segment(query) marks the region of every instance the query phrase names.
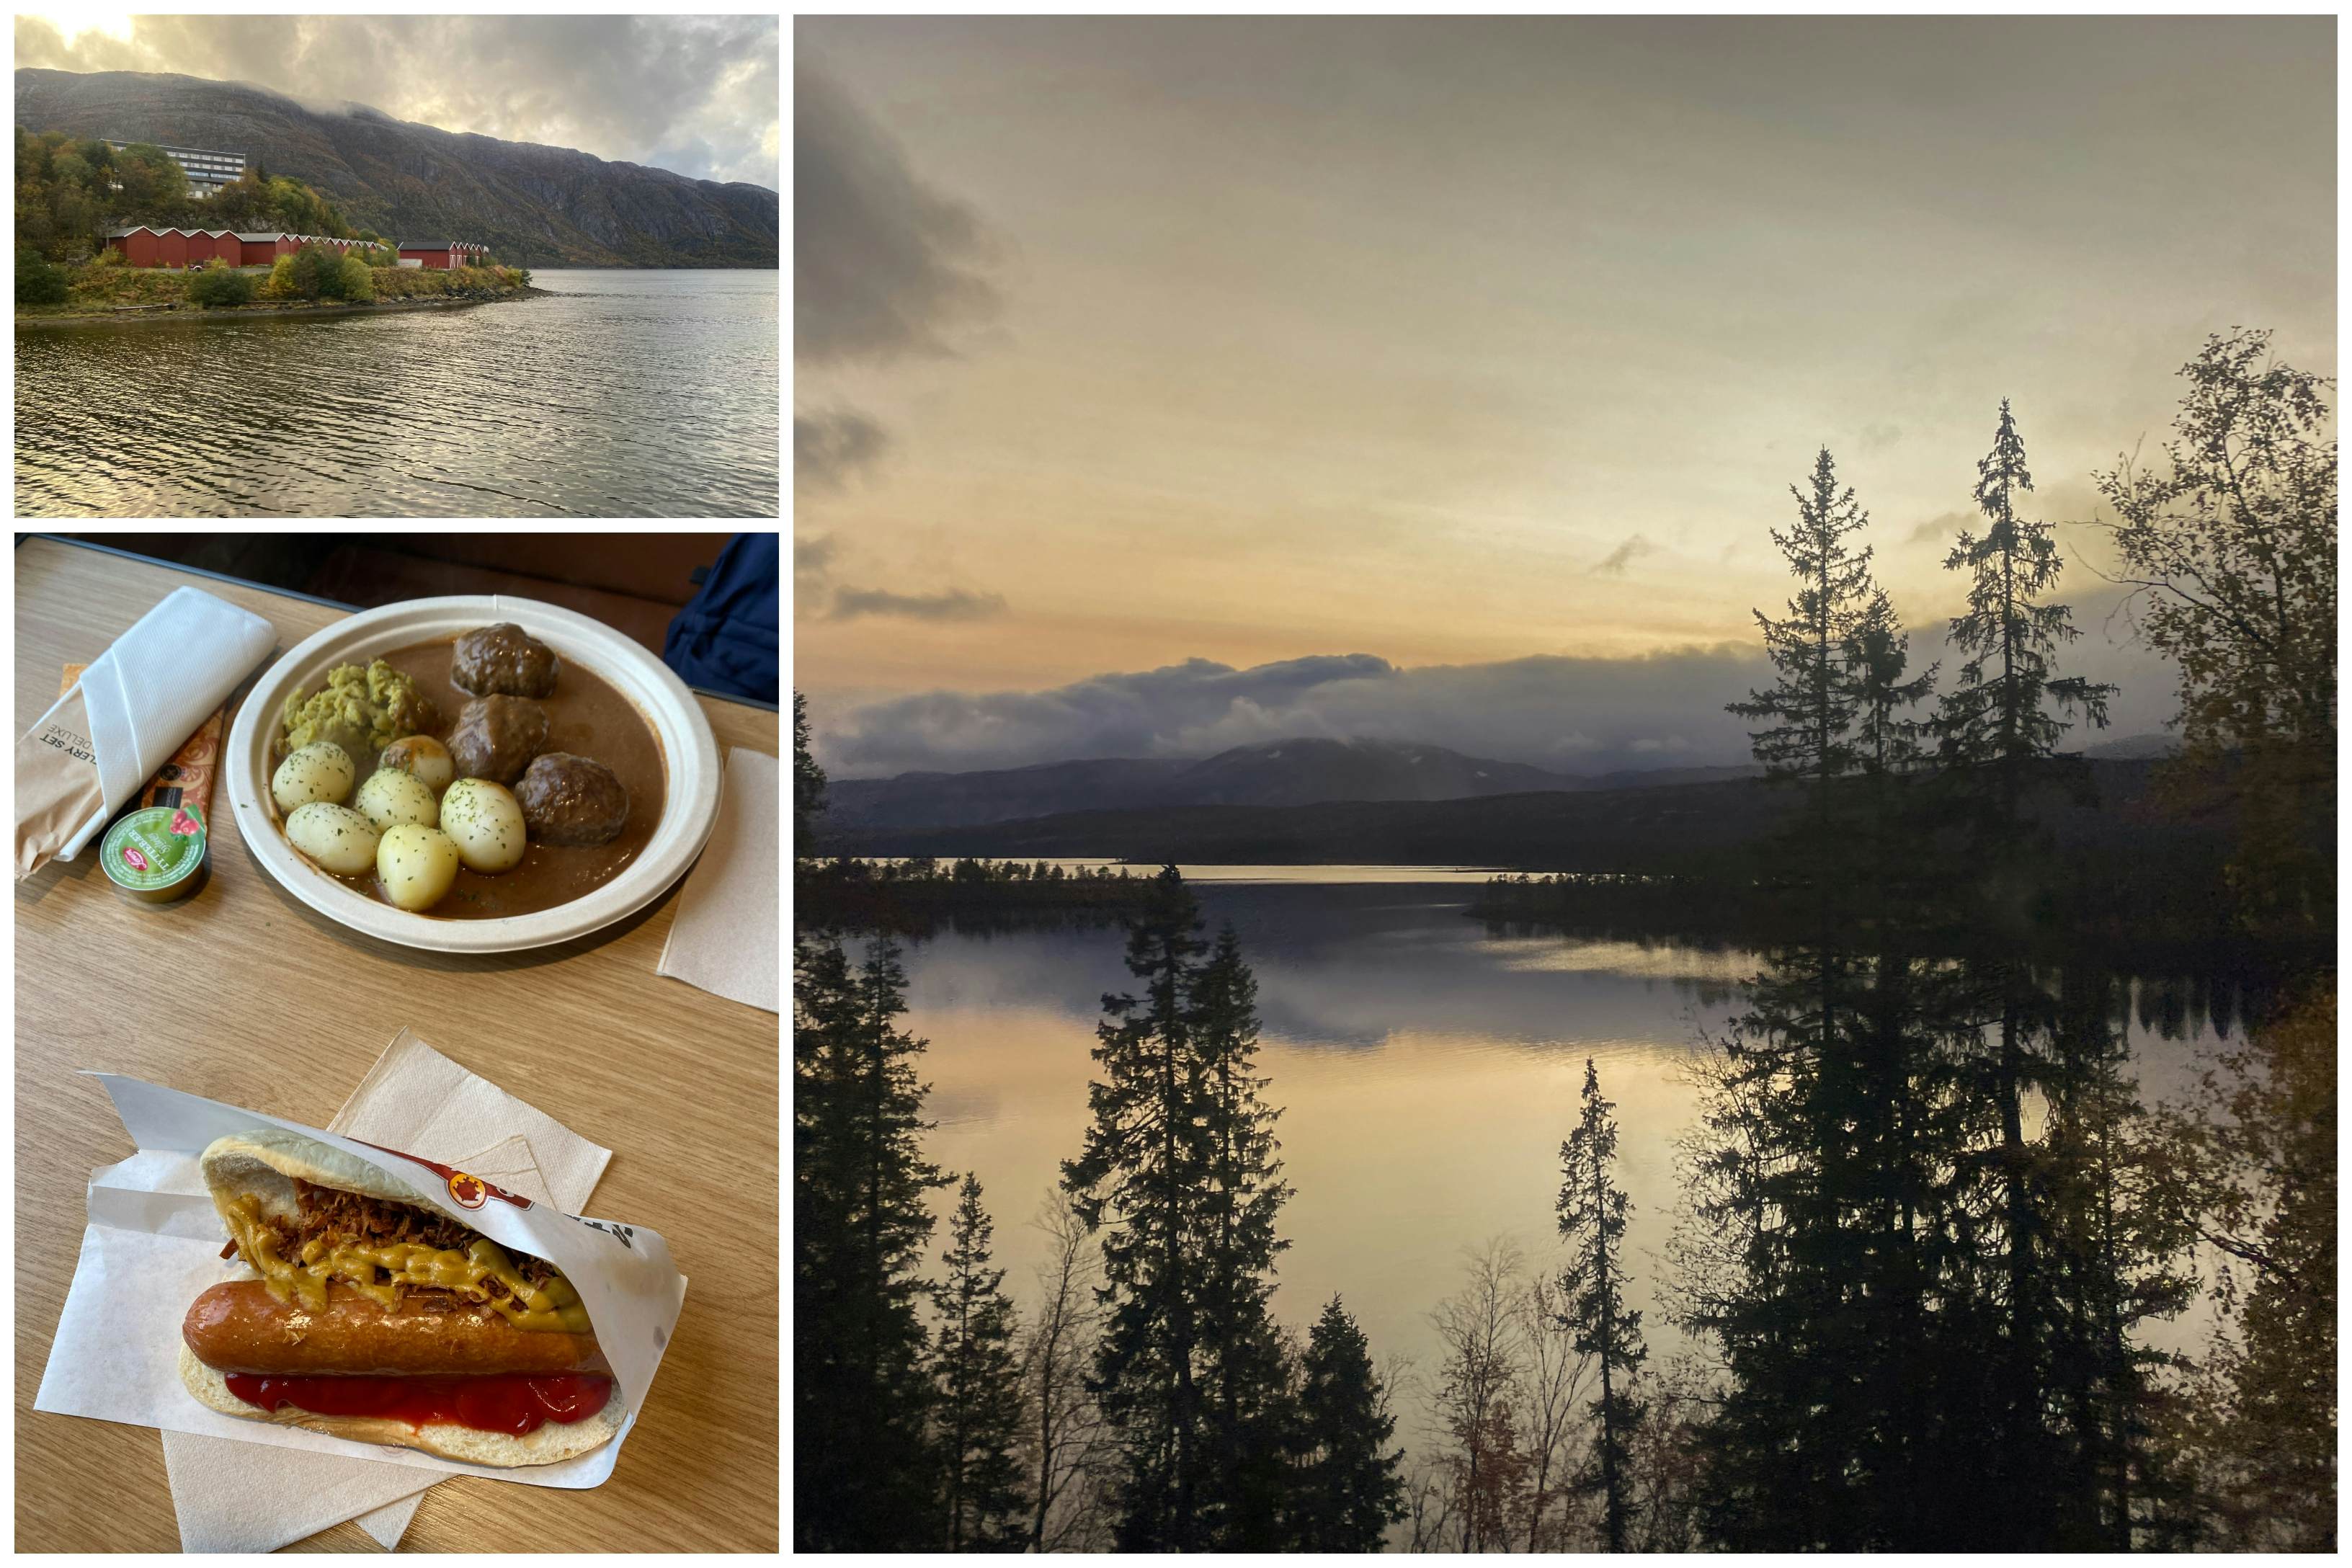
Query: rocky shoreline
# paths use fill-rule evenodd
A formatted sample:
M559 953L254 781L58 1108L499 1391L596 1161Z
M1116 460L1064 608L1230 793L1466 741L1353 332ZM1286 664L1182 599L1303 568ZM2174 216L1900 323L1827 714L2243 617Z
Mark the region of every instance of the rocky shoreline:
M552 291L528 285L507 290L483 289L412 299L359 302L344 301L282 302L211 309L178 303L163 307L139 307L93 312L30 315L18 311L15 323L19 327L77 326L200 321L232 321L264 317L299 316L304 318L445 308L551 296Z

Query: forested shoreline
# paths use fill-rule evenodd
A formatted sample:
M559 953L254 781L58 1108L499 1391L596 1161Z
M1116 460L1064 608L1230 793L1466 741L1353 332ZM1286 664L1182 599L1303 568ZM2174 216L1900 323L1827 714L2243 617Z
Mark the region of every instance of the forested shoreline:
M2209 914L2273 968L2186 1092L2143 1104L2129 1052L2130 994L2101 958L2051 963L2052 910L2093 910L2032 809L2113 693L2067 669L2072 625L2054 524L2035 515L2025 440L2005 402L1948 566L1968 584L1955 669L1913 668L1897 611L1874 579L1865 511L1824 448L1775 533L1793 585L1784 609L1757 612L1774 680L1732 703L1787 811L1743 879L1770 889L1741 1011L1701 1042L1672 1245L1663 1260L1628 1258L1612 1103L1594 1062L1559 1114L1556 1248L1468 1236L1462 1288L1431 1306L1441 1359L1406 1369L1367 1342L1340 1297L1276 1310L1285 1201L1279 1087L1257 1072L1255 978L1231 927L1212 935L1172 866L1124 913L1132 992L1103 997L1088 1130L1040 1215L1055 1246L1034 1289L1014 1293L990 1262L992 1195L925 1159L921 1042L897 1026L907 988L896 940L803 920L794 970L795 1547L803 1550L2014 1551L2332 1550L2336 1542L2335 447L2327 381L2274 362L2262 332L2217 334L2182 371L2188 390L2162 465L2097 474L2147 639L2179 670L2181 756L2160 775L2163 810L2227 814ZM1489 910L1660 896L1643 883L1582 879L1488 889ZM1628 1289L1638 1277L1687 1348L1654 1365ZM796 832L822 813L823 785L796 700ZM2149 1329L2205 1301L2215 1327L2192 1352L2157 1349ZM929 1265L939 1194L957 1189L940 1268ZM971 888L1043 882L969 864Z

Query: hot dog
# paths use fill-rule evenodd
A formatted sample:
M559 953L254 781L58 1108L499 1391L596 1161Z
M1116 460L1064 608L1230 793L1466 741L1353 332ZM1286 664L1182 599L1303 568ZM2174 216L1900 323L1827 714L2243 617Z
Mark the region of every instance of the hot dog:
M600 1447L620 1427L610 1373L577 1293L551 1263L509 1251L442 1212L380 1169L307 1135L268 1130L217 1140L200 1161L215 1205L230 1235L230 1251L259 1276L212 1287L197 1298L184 1319L181 1376L193 1396L217 1412L500 1467L552 1463Z
M519 1330L493 1312L481 1311L441 1291L410 1291L389 1311L353 1289L330 1285L321 1310L276 1300L262 1280L245 1280L215 1286L194 1300L184 1322L184 1341L200 1360L219 1371L258 1374L382 1375L592 1373L610 1376L610 1369L592 1334Z

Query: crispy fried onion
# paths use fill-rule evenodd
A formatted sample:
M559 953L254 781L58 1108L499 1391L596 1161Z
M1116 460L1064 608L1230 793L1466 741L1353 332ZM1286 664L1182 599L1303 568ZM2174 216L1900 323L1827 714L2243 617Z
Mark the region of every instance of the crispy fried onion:
M438 1250L465 1251L478 1238L476 1231L438 1212L295 1179L299 1219L263 1215L259 1222L274 1234L280 1257L301 1258L310 1242L320 1241L329 1250L351 1242L376 1247L407 1243ZM548 1261L528 1255L511 1255L515 1269L530 1286L539 1287L559 1272ZM453 1292L423 1287L410 1287L433 1310L455 1310L460 1302ZM493 1277L483 1279L480 1289L493 1299L510 1294L506 1283ZM233 1240L222 1255L228 1258L237 1247Z

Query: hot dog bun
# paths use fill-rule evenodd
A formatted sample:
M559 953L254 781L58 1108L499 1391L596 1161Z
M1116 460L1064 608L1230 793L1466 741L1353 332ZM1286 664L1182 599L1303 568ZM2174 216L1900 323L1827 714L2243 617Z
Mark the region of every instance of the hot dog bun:
M609 1403L593 1415L570 1424L549 1423L523 1436L484 1431L454 1424L430 1423L415 1427L390 1418L322 1415L287 1406L269 1413L242 1400L228 1389L223 1373L205 1364L184 1343L178 1358L184 1385L197 1401L223 1415L301 1428L348 1440L413 1448L454 1461L501 1468L513 1468L557 1463L587 1453L610 1440L619 1431L623 1414L617 1401Z
M199 1361L222 1373L335 1375L457 1374L591 1373L610 1376L610 1370L593 1335L519 1330L493 1312L481 1311L443 1291L410 1291L391 1312L355 1290L331 1285L323 1312L277 1300L258 1279L215 1285L194 1300L184 1321L184 1341Z
M265 1215L290 1219L299 1213L296 1180L397 1203L429 1208L428 1199L386 1173L317 1139L278 1129L266 1128L215 1140L200 1156L200 1169L215 1206L227 1221L230 1203L242 1195L257 1199Z
M593 1450L617 1435L625 1415L576 1289L543 1259L517 1258L390 1173L311 1136L268 1129L219 1138L202 1153L199 1165L237 1257L262 1277L208 1289L184 1316L179 1369L189 1394L212 1411L238 1419L294 1426L349 1440L407 1447L463 1463L504 1468L557 1463ZM518 1436L498 1405L499 1379L587 1380L603 1405L573 1421L547 1407L544 1423ZM391 1379L383 1390L348 1384L332 1394L314 1386L304 1402L404 1415L331 1415L299 1408L296 1390L254 1392L275 1409L240 1398L228 1381L241 1375L298 1379ZM413 1404L394 1386L406 1381L410 1391L428 1390Z

